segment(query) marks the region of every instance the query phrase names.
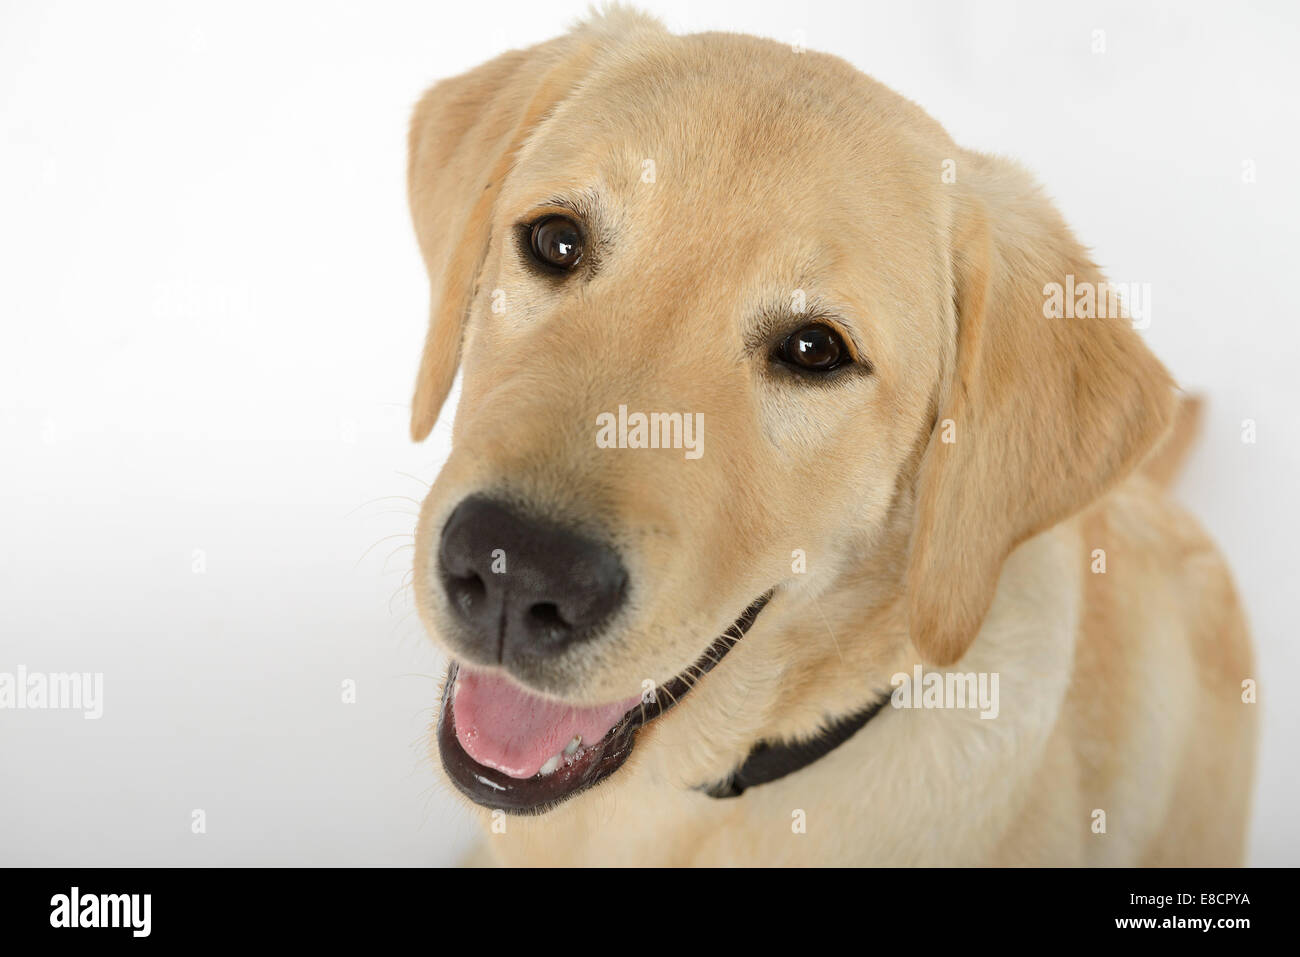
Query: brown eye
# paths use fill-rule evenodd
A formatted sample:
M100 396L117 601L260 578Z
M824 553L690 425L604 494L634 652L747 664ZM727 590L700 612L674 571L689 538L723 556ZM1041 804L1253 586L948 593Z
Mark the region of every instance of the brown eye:
M581 259L583 251L582 235L576 223L566 217L557 215L543 218L532 225L529 232L529 246L534 257L541 263L558 269L569 270L576 266Z
M776 359L799 370L813 372L829 372L852 361L847 347L837 332L824 324L813 324L804 327L789 335L778 347L775 355Z

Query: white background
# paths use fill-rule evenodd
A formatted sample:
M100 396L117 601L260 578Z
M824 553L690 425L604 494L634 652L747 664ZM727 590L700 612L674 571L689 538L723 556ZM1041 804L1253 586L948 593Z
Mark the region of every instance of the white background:
M0 3L0 667L104 672L105 716L94 722L66 712L0 711L0 864L420 864L453 862L470 838L469 818L437 785L425 741L440 667L402 591L415 505L446 451L446 421L423 447L407 442L406 415L426 311L426 285L404 206L404 134L410 106L430 82L562 31L585 4L487 1L475 3ZM991 5L754 2L734 5L692 0L645 4L677 32L718 29L757 33L837 53L926 107L965 145L1015 156L1036 172L1114 281L1151 283L1153 321L1146 338L1182 383L1211 397L1209 428L1178 490L1231 558L1257 636L1264 731L1251 862L1300 865L1296 601L1297 379L1297 24L1294 4L1103 3ZM357 704L340 703L343 680L357 681ZM190 833L194 808L207 812L207 834ZM1242 420L1257 421L1258 442L1242 444ZM1095 29L1105 30L1105 53L1092 53Z

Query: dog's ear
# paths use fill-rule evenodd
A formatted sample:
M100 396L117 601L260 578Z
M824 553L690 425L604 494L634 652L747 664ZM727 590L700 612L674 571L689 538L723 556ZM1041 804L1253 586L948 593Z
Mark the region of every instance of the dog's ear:
M1172 380L1125 317L1057 318L1049 296L1094 284L1105 304L1104 279L1054 209L1022 171L1001 160L977 161L956 205L951 240L956 339L948 373L938 395L936 423L922 458L916 491L916 518L908 570L909 629L914 645L925 660L941 667L957 662L973 640L992 601L1004 559L1020 543L1085 506L1136 467L1169 426L1175 402Z
M414 112L409 133L408 197L415 229L431 284L430 321L412 403L411 434L414 441L422 441L431 430L454 379L459 360L463 324L476 288L478 273L488 249L495 198L517 152L541 120L583 79L600 39L608 37L608 26L586 24L569 34L534 47L505 54L465 74L438 83L422 97Z

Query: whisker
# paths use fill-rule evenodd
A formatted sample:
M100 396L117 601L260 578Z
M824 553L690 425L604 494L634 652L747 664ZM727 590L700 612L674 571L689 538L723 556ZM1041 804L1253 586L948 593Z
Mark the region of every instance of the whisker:
M412 511L403 509L388 509L374 513L375 516L384 515L400 515L412 518L418 518L420 514L416 511Z
M405 593L413 581L414 569L412 568L407 571L402 580L390 596L387 603L387 607L390 615L394 613L392 606L393 601L400 594Z
M358 567L368 554L377 546L385 541L397 538L414 538L413 533L407 532L389 535L379 539L370 545L362 554L354 566L354 570Z
M349 518L365 507L387 500L399 499L408 501L420 507L421 503L417 500L409 496L399 495L388 495L378 497L362 503L344 515L344 519Z
M401 551L408 548L415 549L415 542L401 544L398 546L387 555L381 568L381 574L387 574L388 570L387 566L392 557Z
M396 471L396 474L413 480L423 485L426 489L431 488L431 483L424 480L419 477L403 471Z
M395 635L398 629L418 610L414 606L407 612L395 623L391 633Z
M845 664L841 649L835 637L823 610L818 604L817 606L818 610L834 645L842 666Z
M399 596L397 595L405 593L405 586L399 586L399 588L395 591L386 604L387 610L390 616L396 614L396 612L393 607L393 601Z

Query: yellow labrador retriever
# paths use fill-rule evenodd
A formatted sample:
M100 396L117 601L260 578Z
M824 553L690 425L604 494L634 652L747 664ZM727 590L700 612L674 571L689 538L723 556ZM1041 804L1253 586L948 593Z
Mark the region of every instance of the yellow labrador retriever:
M642 15L615 9L544 45L509 53L429 90L416 109L410 134L409 201L432 288L431 319L413 402L412 436L428 436L458 370L464 373L450 456L420 511L414 581L421 619L451 659L435 742L447 779L483 816L487 857L503 864L1233 864L1242 861L1255 743L1251 645L1229 574L1211 542L1162 491L1191 439L1196 419L1086 253L1028 175L1013 163L960 149L924 111L837 59L735 34L674 35Z

